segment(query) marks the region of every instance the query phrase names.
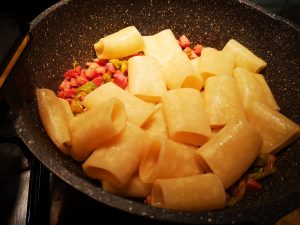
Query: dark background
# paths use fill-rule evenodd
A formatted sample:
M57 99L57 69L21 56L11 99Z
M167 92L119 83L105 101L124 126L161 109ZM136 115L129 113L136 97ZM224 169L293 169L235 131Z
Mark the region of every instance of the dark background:
M19 16L28 21L31 21L35 17L42 11L58 1L59 0L2 0L1 3L0 12L7 12ZM298 24L300 24L300 0L253 0L251 1L275 13L284 17L292 20Z

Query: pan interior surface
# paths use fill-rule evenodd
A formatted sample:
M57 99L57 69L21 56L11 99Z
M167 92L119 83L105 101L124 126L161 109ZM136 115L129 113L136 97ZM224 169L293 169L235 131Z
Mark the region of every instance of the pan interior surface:
M195 44L200 43L204 45L221 49L229 39L236 39L254 52L268 63L263 72L276 100L281 108L281 112L295 122L300 124L300 83L299 74L300 68L299 51L300 36L298 27L292 26L279 18L275 18L259 8L247 2L230 0L224 1L191 0L187 1L173 0L168 1L152 0L147 1L131 0L118 1L114 0L86 1L74 0L60 2L39 15L31 24L31 42L12 72L12 76L15 81L12 97L13 101L23 103L18 105L19 116L16 122L16 129L20 136L35 156L55 174L72 186L94 199L107 205L116 208L132 213L164 221L194 224L205 224L209 223L224 224L230 224L236 222L259 221L263 224L275 220L300 205L300 141L296 142L279 153L276 173L262 181L264 189L257 192L249 192L243 200L234 207L212 212L202 212L192 213L154 208L134 199L128 199L113 195L102 190L97 183L84 175L80 164L59 152L52 143L43 129L39 117L34 92L36 88L49 88L55 91L62 80L64 72L71 67L74 60L78 61L81 65L95 57L93 46L100 38L133 24L144 35L154 34L164 29L171 29L177 37L184 34Z

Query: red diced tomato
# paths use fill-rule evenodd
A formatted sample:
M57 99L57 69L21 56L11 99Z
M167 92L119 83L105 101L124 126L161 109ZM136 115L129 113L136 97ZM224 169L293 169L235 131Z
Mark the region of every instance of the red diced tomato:
M127 84L127 77L123 75L125 74L120 73L115 74L113 75L114 81L115 84L124 89L126 88Z
M144 200L145 204L151 205L151 201L152 199L151 195L148 195L145 200L145 202Z
M71 89L66 89L64 92L64 98L71 98L75 97L76 93L76 89L74 88L69 88Z
M86 74L84 73L86 73L86 69L82 69L80 75L81 76L86 78Z
M249 190L258 190L262 189L262 186L259 182L252 178L248 178L246 181L246 188Z
M78 82L76 78L71 78L71 81L70 82L72 87L77 87L78 86Z
M71 88L71 84L70 81L69 81L66 79L65 78L61 84L60 83L59 89L61 90L65 90Z
M122 74L122 71L120 70L115 70L114 74Z
M64 78L68 79L75 78L77 74L76 73L73 69L69 69L71 70L66 71L64 75Z
M97 76L97 73L95 69L91 68L87 68L85 72L85 76L86 76L88 80L91 80Z
M108 60L104 59L99 59L97 58L93 60L94 62L101 66L105 66L108 62Z
M64 98L64 91L59 91L57 95L57 97Z
M100 66L96 68L96 72L101 75L103 75L106 71L106 67L102 66Z
M72 70L79 76L81 74L81 70L82 70L81 66L77 66Z
M112 63L111 64L110 62L106 64L106 67L107 71L111 73L112 75L115 71L115 69Z
M184 35L182 35L179 39L179 44L181 47L183 49L190 46L190 42L188 38Z
M77 78L78 86L80 86L84 84L88 81L86 77L84 76L78 76Z
M96 85L98 87L102 84L102 80L103 81L101 76L99 76L97 77L92 80Z
M203 46L199 44L198 43L195 47L194 45L193 51L194 49L194 53L198 56L202 55L201 54L201 52L203 48Z
M99 67L100 67L100 65L94 62L92 62L91 64L90 62L89 68L95 69Z

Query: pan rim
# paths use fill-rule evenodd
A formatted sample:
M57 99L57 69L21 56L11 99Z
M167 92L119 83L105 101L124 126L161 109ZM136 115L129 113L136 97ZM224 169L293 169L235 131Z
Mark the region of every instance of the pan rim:
M160 220L169 221L168 218L175 214L178 215L178 211L176 211L165 209L158 209L153 207L145 206L141 208L142 204L133 202L127 199L123 200L124 198L102 191L102 189L99 190L100 195L96 196L91 194L86 190L81 187L74 185L74 181L73 181L68 177L62 176L59 170L55 168L55 170L48 165L47 165L37 157L49 170L58 176L67 183L78 190L84 193L91 198L99 202L99 196L103 199L100 201L112 207L126 211L134 214L148 217L152 219L156 219ZM287 19L277 15L271 13L265 9L247 0L231 0L241 3L245 4L255 9L276 20L281 21L293 28L299 35L300 31L300 28ZM41 21L46 17L53 12L58 8L72 1L73 0L62 0L47 9L36 17L30 24L30 31L36 28ZM194 213L188 212L181 212L181 215L191 218L192 220L187 222L196 222L196 219L202 218L204 223L211 224L211 222L218 222L209 220L212 217L216 214L220 214L220 211L216 211L214 212L198 212ZM245 212L240 213L242 220L254 220L250 215L249 211ZM20 132L19 133L20 137L24 140L33 140L29 137ZM228 209L227 213L232 214L232 209ZM223 209L221 212L223 218L225 218L224 211ZM233 221L227 220L221 222L230 223ZM31 149L32 145L25 143ZM181 220L177 222L186 223L187 221L181 221ZM160 216L162 212L166 215ZM79 176L75 178L80 180ZM129 207L133 209L128 211ZM143 215L143 210L139 209L145 209ZM261 217L257 215L257 219ZM117 204L121 201L122 204ZM149 210L152 213L148 213ZM128 204L124 203L128 202Z

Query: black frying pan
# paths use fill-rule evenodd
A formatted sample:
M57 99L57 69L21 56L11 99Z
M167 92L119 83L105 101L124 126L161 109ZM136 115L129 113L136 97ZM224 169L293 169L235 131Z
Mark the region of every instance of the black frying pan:
M257 224L271 224L283 215L300 206L300 140L280 152L278 156L277 172L263 181L263 190L256 192L249 192L243 200L234 207L218 211L189 213L155 208L148 206L141 202L116 196L103 191L90 179L85 176L79 164L59 152L47 136L43 129L39 118L34 91L38 87L44 87L56 90L63 77L63 73L72 66L72 62L76 60L82 64L95 57L93 45L98 39L129 25L135 25L143 35L155 33L170 27L177 37L185 33L193 42L215 47L221 49L230 38L234 38L250 48L258 55L268 62L268 66L263 72L284 114L299 124L300 120L300 59L300 31L298 27L283 19L269 13L247 1L226 0L222 1L208 0L171 0L167 1L157 0L148 1L134 0L119 1L115 0L85 1L75 0L71 1L63 1L51 7L34 19L31 24L31 42L12 72L11 76L16 85L8 90L10 103L18 111L18 117L15 123L16 131L34 155L51 171L70 185L94 199L107 205L131 213L158 220L190 224L230 224L238 222L249 222Z

